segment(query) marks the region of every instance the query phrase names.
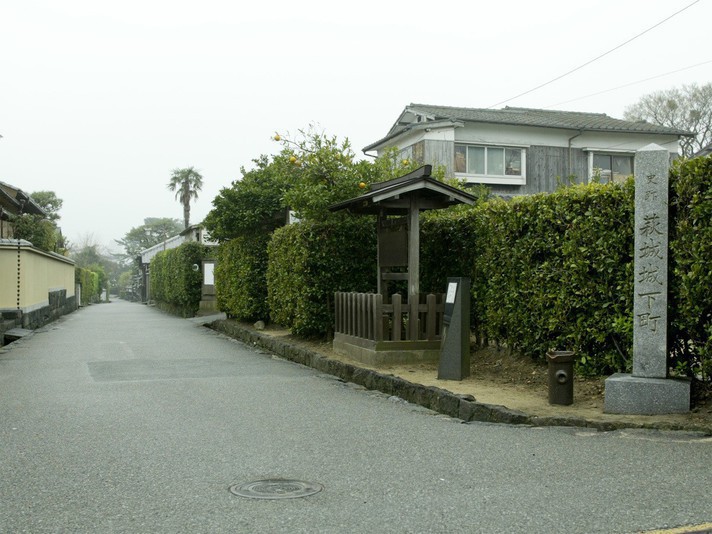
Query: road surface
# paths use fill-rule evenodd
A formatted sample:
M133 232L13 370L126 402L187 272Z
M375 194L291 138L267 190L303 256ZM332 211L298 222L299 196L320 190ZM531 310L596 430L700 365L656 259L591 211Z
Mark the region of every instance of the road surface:
M116 301L84 308L0 350L0 532L289 533L623 533L712 522L712 438L692 434L645 431L594 432L585 429L539 428L460 422L385 395L359 388L239 343L188 320L173 317L143 305ZM300 498L255 498L251 497L289 497L305 488L320 492ZM239 496L240 487L258 492L250 497ZM277 480L276 484L249 485L262 480ZM307 482L302 487L284 480Z

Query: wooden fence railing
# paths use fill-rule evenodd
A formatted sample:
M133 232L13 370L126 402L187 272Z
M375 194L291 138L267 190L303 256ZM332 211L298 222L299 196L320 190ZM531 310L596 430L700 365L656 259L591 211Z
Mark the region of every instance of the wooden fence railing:
M335 292L335 332L373 341L437 341L441 339L444 305L444 294L420 294L417 310L417 328L410 328L411 306L403 302L400 294L391 295L391 304L384 304L382 294Z

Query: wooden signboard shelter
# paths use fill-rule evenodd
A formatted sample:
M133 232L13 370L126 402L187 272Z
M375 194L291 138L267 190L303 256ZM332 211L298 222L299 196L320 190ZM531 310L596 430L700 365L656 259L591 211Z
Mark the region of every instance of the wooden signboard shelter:
M419 217L421 211L445 208L459 204L473 204L476 199L472 195L432 178L430 165L426 165L404 176L388 181L372 184L367 192L358 197L329 206L331 211L346 210L354 214L377 215L378 241L378 295L337 294L335 300L337 304L335 338L335 349L345 340L362 348L359 353L382 352L385 357L390 350L396 348L402 356L407 349L403 341L414 343L427 340L433 347L441 328L442 308L440 304L439 320L424 318L423 306L428 306L427 302L422 304L419 288ZM388 288L396 281L407 281L407 301L403 312L407 319L407 330L401 336L401 304L400 295L391 295ZM395 313L388 322L391 326L389 340L383 339L384 312ZM369 354L370 363L394 362L392 358L373 358ZM432 294L424 299L433 301L437 298ZM413 350L420 350L413 345Z

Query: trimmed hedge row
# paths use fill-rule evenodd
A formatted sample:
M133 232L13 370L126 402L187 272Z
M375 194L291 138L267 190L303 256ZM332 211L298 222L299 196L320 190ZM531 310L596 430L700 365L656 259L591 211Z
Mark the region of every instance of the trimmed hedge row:
M597 185L567 187L555 193L516 198L509 202L495 199L471 209L432 215L422 224L421 261L423 288L429 292L445 287L446 276L468 276L472 277L473 326L480 340L496 341L534 358L543 358L549 347L577 351L580 373L603 374L619 370L630 370L632 363L633 301L634 184L632 180L623 185ZM682 374L712 377L712 254L712 157L677 161L670 173L670 212L669 345L672 365Z
M333 332L334 321L333 294L337 291L374 291L376 286L376 244L375 223L371 217L346 217L327 222L304 222L280 228L275 231L268 247L269 261L267 272L268 302L272 321L290 328L295 335L310 336Z
M429 213L421 224L421 290L443 292L448 276L469 276L472 280L472 325L480 341L500 343L532 358L543 358L549 348L577 351L579 373L603 374L632 368L633 294L634 185L632 179L624 184L594 184L566 187L552 194L540 194L507 201L495 199L467 208ZM333 291L374 291L376 284L376 242L374 221L367 217L347 217L334 222L306 222L277 229L269 241L266 265L262 247L267 237L242 238L222 247L220 268L216 268L216 287L221 308L239 318L254 319L269 313L272 320L303 336L330 334L333 327ZM673 362L682 373L712 376L712 212L712 157L678 162L671 171L671 202L669 339ZM265 291L261 274L266 267L267 304L262 307Z
M671 172L670 251L670 271L669 324L668 333L674 357L672 363L688 372L700 373L707 377L712 377L712 156L675 162Z
M473 327L480 338L504 344L523 354L542 359L549 348L576 351L585 372L600 373L629 366L631 362L627 351L632 344L633 185L631 181L622 186L593 184L565 188L555 193L520 197L508 202L496 199L451 216L430 217L422 226L422 264L431 290L445 287L445 276L468 276L472 278L473 308Z
M226 313L229 317L244 321L265 320L269 318L269 309L267 301L267 279L266 275L268 259L267 248L271 235L255 233L251 236L238 237L220 245L215 270L216 295L218 308Z
M202 274L200 269L193 271L193 264L201 265L202 259L206 257L207 247L196 242L187 242L176 248L167 250L159 253L151 260L150 268L151 284L151 297L163 308L187 318L194 316L199 307L202 291Z
M100 299L100 278L98 273L85 268L75 267L75 283L82 285L81 286L81 300L80 305L85 306L92 303L98 303Z

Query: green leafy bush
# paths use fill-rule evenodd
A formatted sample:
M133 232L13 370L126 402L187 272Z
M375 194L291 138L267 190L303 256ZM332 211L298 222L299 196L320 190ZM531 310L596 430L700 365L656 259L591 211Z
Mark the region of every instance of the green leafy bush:
M670 251L669 326L668 334L673 354L673 365L686 374L700 374L708 380L712 375L712 157L702 157L676 162L671 171Z
M14 237L18 239L23 239L29 241L36 247L42 250L54 252L58 250L58 243L59 235L56 225L52 222L37 215L23 214L22 216L13 216L14 232Z
M332 331L334 322L333 295L335 291L374 291L376 286L376 234L374 220L369 217L334 217L328 222L307 221L281 228L275 231L268 247L269 261L267 274L268 302L272 320L291 329L293 334L307 336L327 334Z
M252 236L241 236L220 245L215 270L215 285L218 308L229 316L241 320L252 321L261 319L265 320L269 318L269 308L267 304L267 281L266 277L268 256L267 251L270 234L258 233Z
M472 320L477 336L501 343L531 357L543 358L548 348L577 351L579 373L600 374L630 369L632 363L633 297L634 185L632 180L622 185L588 185L563 188L556 193L517 198L510 202L496 199L460 212L443 212L426 218L421 228L421 278L425 291L443 291L447 276L470 276L472 280ZM712 376L712 271L712 157L677 162L671 171L669 344L672 356L670 365L687 375Z
M192 265L201 265L202 259L207 255L207 247L196 242L187 242L176 248L161 252L152 259L150 266L151 288L151 297L163 308L171 312L187 317L194 316L199 307L202 293L202 274L200 269L194 270Z
M594 184L563 188L559 192L517 198L509 202L494 199L469 209L428 217L422 226L421 259L423 286L427 291L444 290L447 276L468 276L472 279L473 325L479 337L502 343L523 354L542 359L549 348L576 350L582 371L596 373L625 368L630 364L629 351L632 341L633 181L622 186Z
M90 304L99 302L100 298L100 274L87 268L75 267L75 282L81 286L81 300L80 305L85 306Z

